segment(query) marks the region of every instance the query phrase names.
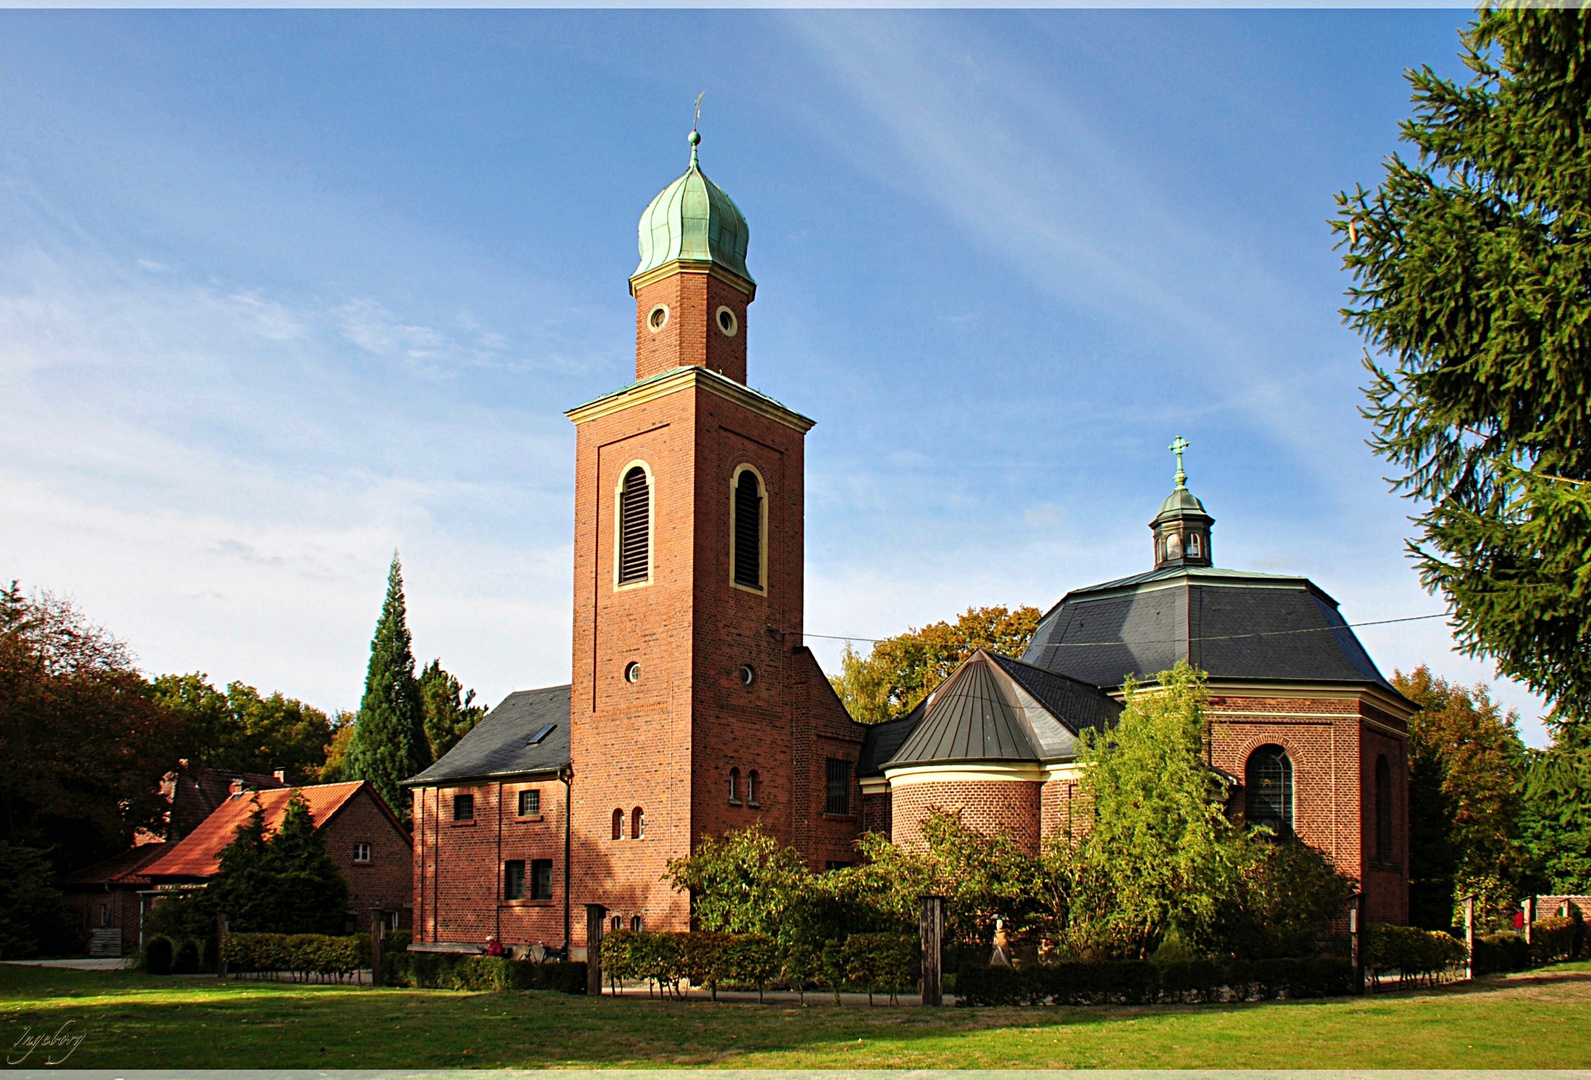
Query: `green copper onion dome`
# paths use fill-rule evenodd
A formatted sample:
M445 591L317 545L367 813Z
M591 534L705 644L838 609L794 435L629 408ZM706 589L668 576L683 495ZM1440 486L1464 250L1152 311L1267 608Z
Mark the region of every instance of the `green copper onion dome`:
M638 230L640 262L633 279L676 260L710 262L749 282L753 282L745 264L749 231L744 217L729 196L702 173L698 160L699 133L694 130L690 133L691 157L688 170L653 199L641 217Z

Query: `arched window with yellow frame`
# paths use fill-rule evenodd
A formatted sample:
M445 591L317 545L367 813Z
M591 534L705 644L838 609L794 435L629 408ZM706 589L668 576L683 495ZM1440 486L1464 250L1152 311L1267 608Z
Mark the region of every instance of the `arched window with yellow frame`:
M752 465L746 464L735 469L731 485L731 580L734 587L765 594L767 587L767 526L768 504L766 486L760 473Z
M615 588L647 584L651 581L653 566L654 487L649 467L643 462L632 462L620 471L620 480L615 492Z

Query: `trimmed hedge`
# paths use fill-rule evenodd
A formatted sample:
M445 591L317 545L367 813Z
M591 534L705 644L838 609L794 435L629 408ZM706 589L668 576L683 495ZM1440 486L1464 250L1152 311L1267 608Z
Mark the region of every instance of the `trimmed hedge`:
M438 953L420 953L394 950L383 957L382 979L385 985L421 988L497 992L515 990L553 990L581 996L586 993L586 964L582 962L536 962L499 957Z
M1583 951L1586 935L1585 925L1577 909L1572 908L1574 916L1554 916L1539 920L1532 925L1532 938L1529 948L1532 963L1538 966L1558 961L1575 959Z
M1411 982L1433 984L1467 962L1468 956L1465 944L1447 933L1421 930L1415 927L1372 922L1367 928L1365 951L1366 972L1373 984L1378 984L1382 974L1398 971L1400 983Z
M858 934L826 943L821 951L797 947L782 950L773 939L757 934L739 935L699 931L692 933L618 930L605 935L602 944L602 971L612 984L655 983L666 994L680 995L682 981L708 988L715 999L720 986L754 987L760 992L778 977L799 990L812 983L838 994L844 985L868 992L870 1001L877 990L887 992L893 1002L899 991L916 983L917 939L906 935Z
M963 966L956 976L956 992L960 1004L972 1006L1032 1004L1089 1005L1199 1001L1235 1000L1345 996L1355 993L1353 964L1338 957L1219 962L1207 960L1158 964L1150 961L1072 962L1031 966L1020 968Z
M334 976L340 979L369 966L371 961L369 934L334 936L312 934L228 933L222 951L229 973L243 974L288 972L306 980L312 976Z
M1531 966L1531 950L1521 935L1511 932L1488 934L1475 937L1473 968L1476 975L1512 972L1524 970Z

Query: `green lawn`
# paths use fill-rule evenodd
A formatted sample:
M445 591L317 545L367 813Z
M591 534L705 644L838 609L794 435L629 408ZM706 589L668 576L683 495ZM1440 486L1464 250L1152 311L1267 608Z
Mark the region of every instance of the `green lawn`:
M1581 963L1464 986L1359 999L1227 1006L1086 1009L941 1009L824 1006L797 1007L578 998L552 993L481 994L260 983L216 984L213 980L0 966L0 1016L8 1049L27 1031L76 1031L85 1037L65 1064L76 1068L701 1066L750 1068L1151 1067L1214 1068L1585 1068L1591 1065L1591 964ZM23 1066L42 1066L39 1050Z

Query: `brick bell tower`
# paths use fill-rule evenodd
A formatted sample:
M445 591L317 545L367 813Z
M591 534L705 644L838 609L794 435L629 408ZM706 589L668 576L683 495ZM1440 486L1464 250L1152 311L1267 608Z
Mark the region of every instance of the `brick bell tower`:
M663 882L667 860L687 855L699 839L756 824L788 843L799 841L794 803L811 804L812 746L796 733L807 711L809 654L800 648L803 610L803 442L811 421L747 387L747 311L757 288L746 267L748 225L733 201L701 172L694 129L688 171L654 198L639 221L640 264L629 282L636 304L636 382L567 412L577 428L574 604L571 712L573 902L604 904L623 927L688 929L689 899ZM575 944L585 940L577 918Z

